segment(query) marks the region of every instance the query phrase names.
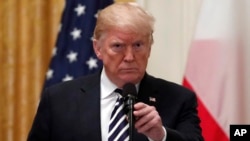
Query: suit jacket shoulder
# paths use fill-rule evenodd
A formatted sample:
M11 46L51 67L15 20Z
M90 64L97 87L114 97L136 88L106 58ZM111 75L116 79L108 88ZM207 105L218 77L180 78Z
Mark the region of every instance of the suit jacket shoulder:
M80 77L73 80L68 81L59 83L51 86L45 89L44 92L46 89L54 92L51 93L55 94L59 94L61 95L63 93L68 94L65 92L69 91L71 92L77 90L84 90L84 91L95 88L99 87L100 81L100 77L98 73L97 73L89 75Z
M195 96L194 92L176 83L172 82L159 78L154 77L150 75L146 74L141 82L138 97L143 99L147 101L146 99L151 100L148 102L154 102L157 97L159 101L156 102L160 103L158 102L162 101L169 101L171 98L174 102L181 103L181 100L185 101L185 99L187 99L191 97L195 97Z
M73 140L78 141L85 139L100 141L101 139L100 114L100 76L101 75L97 74L81 77L74 80L61 83L55 85L45 89L42 94L42 96L32 128L30 132L28 140L30 141L57 140L64 141Z
M184 87L178 84L171 82L158 78L146 74L141 82L138 95L138 100L153 106L155 107L161 117L163 125L167 131L167 140L189 141L198 141L203 140L201 134L201 129L199 125L200 121L198 117L197 106L197 101L195 93Z

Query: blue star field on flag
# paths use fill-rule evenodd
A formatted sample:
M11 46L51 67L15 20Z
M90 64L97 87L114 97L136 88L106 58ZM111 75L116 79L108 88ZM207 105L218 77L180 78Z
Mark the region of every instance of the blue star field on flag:
M92 45L92 40L93 32L95 25L98 11L111 4L114 0L65 0L65 6L62 17L56 45L53 50L53 55L46 76L46 80L44 86L44 88L55 84L61 82L71 80L80 76L90 74L98 70L102 67L101 61L96 58Z

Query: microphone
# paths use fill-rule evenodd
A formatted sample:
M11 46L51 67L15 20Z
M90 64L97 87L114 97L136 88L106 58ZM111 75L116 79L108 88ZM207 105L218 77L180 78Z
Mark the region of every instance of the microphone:
M134 84L130 83L126 83L123 87L123 91L122 95L124 98L124 102L125 112L127 113L129 125L129 141L133 141L134 135L134 128L135 128L134 126L135 118L133 114L134 109L133 105L134 106L137 96L136 88Z

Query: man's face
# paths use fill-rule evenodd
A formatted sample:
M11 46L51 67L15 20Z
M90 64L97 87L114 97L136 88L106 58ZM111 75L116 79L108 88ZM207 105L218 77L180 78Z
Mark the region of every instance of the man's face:
M145 36L131 32L126 32L120 29L121 30L112 30L106 33L98 41L94 41L94 47L97 57L103 61L104 66L106 73L110 80L114 83L119 87L122 87L125 83L130 82L135 84L139 82L143 77L145 73L146 68L151 49L151 45L148 39L148 36Z

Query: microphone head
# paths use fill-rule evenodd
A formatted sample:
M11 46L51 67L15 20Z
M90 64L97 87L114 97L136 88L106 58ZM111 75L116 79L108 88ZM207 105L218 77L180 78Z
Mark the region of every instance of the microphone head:
M135 97L137 96L137 93L135 85L132 83L126 83L123 87L123 89L122 96L125 97L129 95L131 95Z

